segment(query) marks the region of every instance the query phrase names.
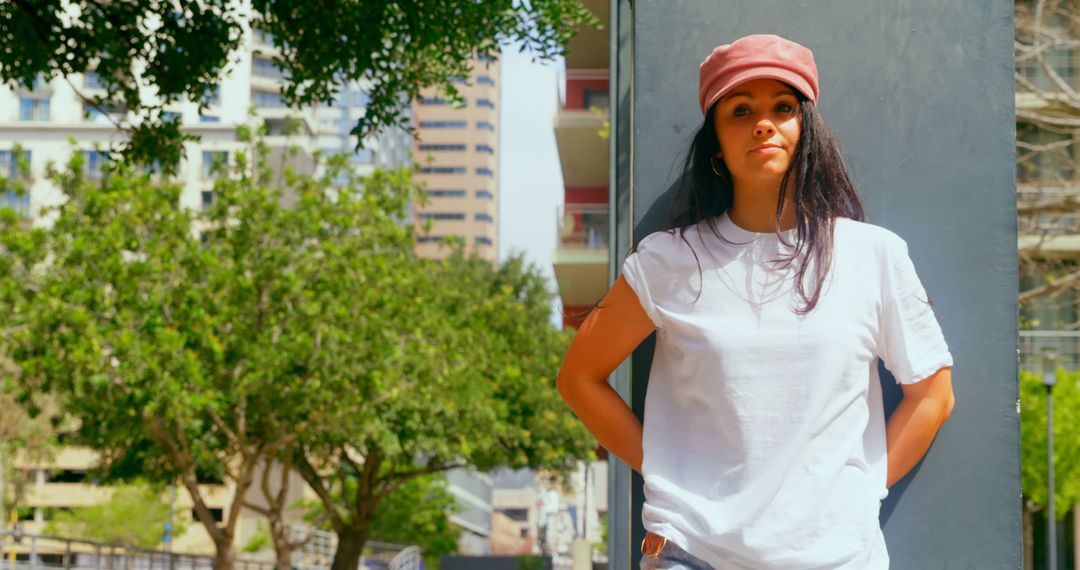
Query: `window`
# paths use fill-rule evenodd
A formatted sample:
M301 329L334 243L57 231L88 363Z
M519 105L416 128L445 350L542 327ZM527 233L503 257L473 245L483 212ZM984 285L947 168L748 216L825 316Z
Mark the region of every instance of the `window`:
M466 167L460 167L432 166L434 167L420 167L420 174L466 174Z
M25 179L25 174L21 169L19 163L21 158L23 165L29 170L31 158L31 152L25 150L18 154L13 151L0 151L0 177L15 180ZM23 218L28 218L30 213L30 200L28 188L21 192L14 188L0 193L0 207L8 207L21 214Z
M478 55L477 59L484 62L495 62L496 58L494 56L487 54L482 54Z
M213 86L211 87L207 87L204 93L202 100L203 104L208 105L220 105L220 86Z
M466 144L419 144L419 150L424 151L431 151L435 152L440 151L466 151Z
M489 238L485 236L476 236L474 239L475 244L482 245L492 245L493 241Z
M88 474L86 470L66 469L64 470L60 470L49 475L48 482L53 483L82 483L87 481Z
M428 243L441 242L445 241L446 237L441 235L422 235L417 238L418 243Z
M493 222L493 218L490 214L486 213L475 213L475 221Z
M253 57L252 62L252 73L254 76L273 79L283 79L283 72L273 60L265 58Z
M104 83L100 75L94 71L86 71L83 76L83 87L89 89L104 89L105 87Z
M488 122L484 121L480 121L476 123L476 128L482 130L488 130L494 132L495 130L494 125Z
M31 151L23 150L19 155L12 151L0 151L0 177L14 179L18 179L23 177L19 170L19 159L24 159L28 167L32 156Z
M256 90L252 90L252 101L254 106L262 108L283 108L287 106L279 93Z
M445 220L462 221L466 219L465 213L459 212L422 212L417 215L420 220Z
M163 111L161 116L164 121L172 121L174 120L178 122L182 122L182 113L174 111Z
M494 109L495 107L494 103L490 100L485 98L481 98L476 101L477 105L481 107L485 107L487 108Z
M216 116L208 115L200 115L199 120L200 123L220 123L220 117Z
M494 194L487 190L477 190L475 193L475 197L478 199L489 200L494 200Z
M49 98L23 97L20 100L20 121L48 121L50 114L50 102Z
M476 144L475 151L490 154L494 154L494 149L490 145L484 144Z
M590 109L594 107L605 110L609 109L609 91L606 89L585 89L583 92L583 105L585 109Z
M118 105L105 103L95 106L89 103L83 103L83 114L87 121L97 124L112 124L116 122L120 122L126 114L125 109Z
M429 197L442 198L463 198L466 194L465 190L449 189L434 189L432 190L427 190L427 194Z
M201 206L204 210L209 208L213 203L214 195L213 191L203 190L201 193Z
M228 152L224 151L202 151L202 178L207 179L211 178L216 174L218 170L224 168L228 162Z
M25 190L22 192L15 190L8 190L0 194L0 208L8 207L18 213L24 218L28 218L30 209L29 198L29 192Z
M466 128L467 124L466 121L420 121L420 128Z
M477 167L474 172L478 175L491 177L494 175L492 170L488 168L484 167Z
M462 76L453 76L449 78L449 82L456 84L466 84L468 79Z
M514 521L523 522L528 522L528 509L520 508L509 508L505 509L500 509L498 510Z
M495 84L494 80L489 76L485 75L477 76L477 84L481 84L494 86Z
M449 102L444 98L437 97L435 98L420 98L419 101L421 105L436 106L446 106Z
M100 180L103 176L103 167L109 160L107 153L99 151L82 151L84 162L83 170L86 178L92 180Z

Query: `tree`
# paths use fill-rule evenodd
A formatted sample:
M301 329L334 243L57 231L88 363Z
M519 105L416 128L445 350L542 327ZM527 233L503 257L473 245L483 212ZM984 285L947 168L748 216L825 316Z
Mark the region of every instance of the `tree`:
M195 515L215 544L218 570L231 569L238 520L259 465L283 453L303 420L282 411L290 390L304 387L279 348L284 343L318 344L317 333L280 340L281 324L297 317L311 322L304 303L305 284L288 271L290 256L310 265L319 263L305 242L328 219L317 217L331 208L339 218L347 216L356 238L370 247L390 247L394 238L405 248L408 231L388 216L385 204L372 201L383 195L388 203L403 205L413 189L407 171L372 178L365 189L365 200L316 200L309 197L328 188L329 179L295 178L303 207L282 208L282 192L266 186L272 178L265 145L246 130L239 135L251 145L250 155L238 152L235 180L223 179L218 184L219 205L203 213L179 208L179 186L137 171L121 160L100 183L84 179L78 152L63 171L52 170L48 176L64 192L67 202L46 214L55 218L49 228L26 228L7 216L2 243L13 259L2 288L13 323L6 350L19 369L18 388L25 403L42 393L54 393L65 412L80 421L79 440L103 452L107 463L135 458L143 475L157 481L178 479L192 497ZM207 506L199 482L201 472L220 472L235 485L235 493L220 525ZM297 378L294 383L280 382L282 377Z
M445 261L401 259L366 273L367 288L354 287L348 311L319 311L337 318L322 325L337 330L335 344L325 344L320 360L344 353L352 356L310 370L335 398L301 404L317 417L299 437L296 467L323 503L338 539L333 570L353 569L371 533L377 511L384 500L412 478L468 465L483 472L498 467L534 467L568 474L577 460L591 457L594 440L563 404L555 389L555 376L567 339L549 323L550 294L540 273L517 256L498 266L474 257L466 258L460 251ZM347 271L349 255L326 260L324 270L336 275ZM328 304L341 297L341 292L329 291L321 298ZM378 291L395 290L393 297Z
M67 198L48 229L12 229L2 235L9 250L23 252L21 279L4 283L23 307L10 346L21 373L20 394L55 393L66 412L80 421L79 437L114 462L137 454L145 475L156 480L178 479L192 497L195 515L215 543L217 570L232 568L236 524L260 466L273 462L296 468L321 499L339 540L334 567L354 569L382 499L415 477L469 464L484 471L500 465L569 470L575 460L590 456L593 440L560 400L553 381L567 338L548 323L550 294L540 273L516 258L498 266L459 253L449 261L420 260L413 255L412 226L405 222L409 198L420 199L407 169L359 178L348 170L346 157L334 157L320 176L297 175L285 168L283 188L272 188L267 146L251 131L241 130L251 149L236 154L236 164L214 184L214 204L206 211L193 212L178 206L179 188L119 161L100 183L84 180L78 153L64 172L49 172ZM222 523L215 522L199 487L200 471L221 471L236 489ZM40 249L18 249L27 235L36 236ZM279 558L291 548L272 533ZM346 174L348 185L333 185Z
M456 499L448 490L445 476L441 473L419 476L403 484L383 500L377 509L372 524L372 537L380 541L419 546L424 553L425 567L438 568L441 557L456 552L461 529L450 522L450 515L462 511Z
M157 547L162 541L164 525L170 518L169 506L163 499L163 488L143 483L116 486L111 491L111 496L107 501L71 512L63 512L56 515L45 528L46 534L147 548ZM177 536L183 534L187 527L186 512L181 512L173 520L173 534Z
M1032 544L1032 517L1048 506L1046 389L1039 374L1022 371L1020 377L1022 476L1025 552L1033 552L1033 547L1042 546ZM1080 443L1073 431L1080 420L1080 373L1068 373L1060 369L1056 372L1056 384L1054 388L1055 498L1055 519L1060 520L1080 501L1080 479L1076 475L1080 470Z
M45 253L42 248L43 233L27 231L18 212L6 205L0 208L0 304L8 317L0 325L0 525L7 524L10 513L19 508L28 484L32 483L30 471L15 468L18 457L35 462L44 462L49 456L59 431L67 428L53 398L47 392L20 399L16 390L20 371L16 363L8 357L13 336L18 333L20 316L26 313L27 305L21 292L34 266L43 260ZM17 144L12 153L17 159L14 176L0 178L0 192L12 192L25 196L30 179L29 166L21 149Z
M1080 329L1075 316L1078 296L1074 292L1080 284L1080 269L1077 265L1077 252L1059 249L1059 236L1080 234L1076 213L1080 208L1080 181L1078 177L1076 135L1080 133L1080 95L1072 78L1073 61L1080 44L1076 39L1080 33L1080 17L1075 2L1060 0L1015 0L1015 72L1017 103L1017 152L1019 257L1021 280L1020 299L1024 328ZM1037 303L1043 306L1042 317L1032 308ZM1047 316L1046 312L1056 312L1059 316Z
M367 80L370 84L370 103L352 131L360 145L364 137L390 125L409 127L407 109L423 87L434 87L455 101L461 100L452 80L467 75L474 55L496 56L500 43L517 42L547 61L560 54L578 26L600 24L577 0L445 0L437 2L395 2L387 0L352 0L324 3L273 0L178 2L139 0L104 2L97 0L18 0L0 4L0 43L8 47L0 53L0 81L31 87L39 76L63 77L95 70L104 86L104 96L89 96L73 85L87 103L99 108L111 103L132 112L132 122L118 125L130 134L123 152L145 165L157 161L169 172L183 155L183 142L193 137L182 133L176 120L163 119L162 112L172 103L185 100L198 102L201 108L229 65L236 65L246 29L259 29L281 53L273 59L286 78L282 96L291 106L333 101L341 80Z

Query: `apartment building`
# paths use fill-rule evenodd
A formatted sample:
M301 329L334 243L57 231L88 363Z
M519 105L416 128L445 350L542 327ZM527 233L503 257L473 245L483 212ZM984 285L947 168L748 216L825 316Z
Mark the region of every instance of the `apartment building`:
M570 53L566 58L563 96L554 120L554 128L564 186L564 205L556 214L558 240L552 261L563 309L563 325L577 328L608 288L610 214L609 209L609 139L604 133L609 117L609 3L605 0L583 0L583 5L603 22L602 29L582 29L568 46ZM557 555L579 557L582 544L598 544L602 540L601 523L608 515L607 451L597 446L598 462L578 465L573 488L561 491L557 513L567 513L571 522L569 533L563 540L553 540L551 531L545 531L544 542L578 549L574 552L558 552ZM593 561L602 561L606 557L594 554Z
M465 100L462 105L454 106L443 96L432 90L425 91L413 105L414 119L419 133L413 150L418 169L417 179L425 185L429 204L415 208L414 218L419 230L416 251L422 257L443 258L451 250L444 244L449 238L464 242L467 250L485 259L496 261L498 249L498 225L499 193L498 189L500 64L496 58L480 57L474 61L471 76L455 78L456 87ZM429 232L421 230L426 224L431 226Z

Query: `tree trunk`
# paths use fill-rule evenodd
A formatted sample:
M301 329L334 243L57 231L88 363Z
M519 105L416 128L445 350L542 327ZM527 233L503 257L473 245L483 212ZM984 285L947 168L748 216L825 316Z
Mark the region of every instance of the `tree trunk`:
M278 570L291 570L292 566L292 549L287 527L279 521L271 521L271 533L275 554L276 566Z
M333 561L330 570L357 570L362 552L367 539L366 532L352 527L346 527L344 531L337 534L338 540Z
M1033 527L1033 512L1028 499L1022 497L1023 511L1022 523L1024 570L1034 570L1034 550Z
M216 550L213 568L215 570L233 570L235 561L235 550L231 541L224 541L216 542Z

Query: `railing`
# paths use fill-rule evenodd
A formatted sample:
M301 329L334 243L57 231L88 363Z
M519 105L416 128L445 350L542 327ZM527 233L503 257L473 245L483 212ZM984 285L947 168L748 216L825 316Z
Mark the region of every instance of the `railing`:
M213 570L214 558L210 556L185 554L77 539L38 535L0 529L0 570ZM422 551L417 547L368 540L358 569L383 570L419 570L422 566ZM307 538L305 544L293 552L293 568L299 570L327 570L331 565L336 544L336 536L332 532L304 529L292 524L290 531L293 538ZM275 561L236 557L233 570L271 570L276 567Z
M602 249L607 247L609 226L609 212L607 204L567 204L557 210L558 248L585 249Z
M0 562L0 570L212 570L214 558L207 556L182 554L115 544L22 533L17 531L0 530L0 552L3 556ZM234 564L235 570L271 570L274 566L273 561L259 561L237 558Z

